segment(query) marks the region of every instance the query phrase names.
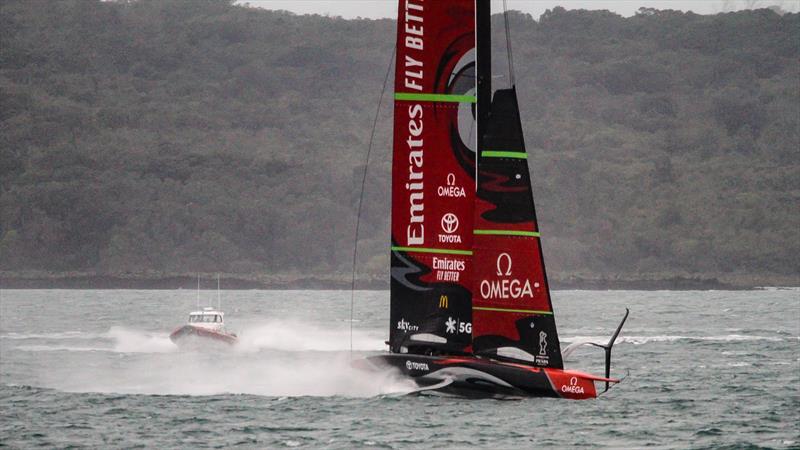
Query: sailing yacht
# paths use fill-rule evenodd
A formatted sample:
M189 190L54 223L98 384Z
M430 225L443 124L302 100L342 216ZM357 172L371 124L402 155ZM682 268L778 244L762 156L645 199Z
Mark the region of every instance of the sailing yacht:
M605 383L605 389L620 380L610 377L610 351L628 312L607 344L593 344L606 350L606 376L564 369L533 198L529 168L512 69L510 87L492 90L490 0L458 0L440 1L400 0L397 31L394 106L394 137L392 171L391 292L389 352L365 358L361 365L395 368L424 388L471 396L500 395L543 396L579 399L596 397L596 383Z

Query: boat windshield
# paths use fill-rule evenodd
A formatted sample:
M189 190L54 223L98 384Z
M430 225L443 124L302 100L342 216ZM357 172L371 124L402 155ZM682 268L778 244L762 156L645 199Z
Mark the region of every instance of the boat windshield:
M223 318L219 315L214 315L210 314L206 315L201 315L190 315L189 319L189 323L221 323Z

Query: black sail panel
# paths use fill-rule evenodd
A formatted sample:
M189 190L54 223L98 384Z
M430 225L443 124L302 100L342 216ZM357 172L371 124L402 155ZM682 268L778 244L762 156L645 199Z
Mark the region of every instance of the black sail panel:
M558 337L545 270L527 160L515 88L496 90L482 138L483 145L480 149L474 228L473 349L475 353L510 359L542 367L563 368Z

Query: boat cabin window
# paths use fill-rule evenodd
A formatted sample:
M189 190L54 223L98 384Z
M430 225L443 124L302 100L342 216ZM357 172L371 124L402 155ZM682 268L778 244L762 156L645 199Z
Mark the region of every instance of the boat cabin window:
M190 315L189 319L189 323L223 323L222 315L217 315L207 314L205 315Z

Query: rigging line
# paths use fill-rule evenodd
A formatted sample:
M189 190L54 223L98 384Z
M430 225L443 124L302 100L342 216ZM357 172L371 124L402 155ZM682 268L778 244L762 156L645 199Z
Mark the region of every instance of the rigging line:
M504 16L507 51L507 55L511 87L515 86L515 80L513 60L512 49L511 44L509 23L508 14L507 4L507 0L503 0L503 12Z
M354 298L356 271L356 267L358 244L358 238L360 226L360 222L367 172L379 115L389 76L392 68L396 50L396 44L391 54L389 62L383 82L382 88L375 114L371 131L361 183L357 212L357 216L354 239L354 248L352 262L351 291L350 308L350 355L352 360L353 346L353 330L354 308Z

